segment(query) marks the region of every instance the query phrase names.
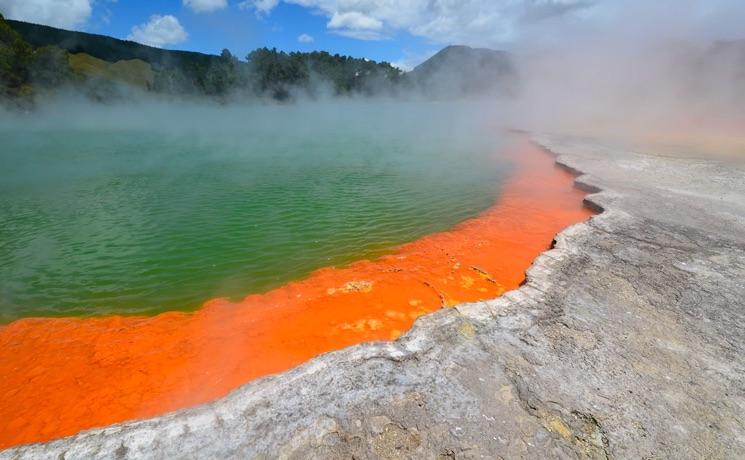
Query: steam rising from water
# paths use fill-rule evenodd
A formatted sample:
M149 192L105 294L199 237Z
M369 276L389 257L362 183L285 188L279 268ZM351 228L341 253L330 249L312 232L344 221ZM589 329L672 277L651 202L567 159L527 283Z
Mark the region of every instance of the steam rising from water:
M417 94L405 94L406 103L384 98L357 100L315 99L282 106L237 99L222 105L153 102L149 95L132 93L129 102L112 107L87 103L72 95L46 100L33 114L0 113L0 129L4 142L0 158L0 256L0 320L13 318L32 305L38 314L115 310L139 302L146 311L196 305L213 295L237 295L272 287L318 267L376 253L388 247L449 226L487 207L495 197L504 166L489 156L498 148L501 126L687 145L697 152L745 153L745 40L732 21L744 17L742 2L685 2L605 2L594 22L545 22L509 49L519 71L519 91L511 96L476 95L469 101L427 101ZM166 280L157 277L170 270L181 275ZM217 275L210 280L201 275L206 270ZM249 228L270 225L263 233ZM151 305L140 303L146 297L156 300ZM251 274L240 269L248 263Z
M511 105L510 121L525 128L594 135L630 140L673 143L712 153L745 153L745 32L741 25L745 12L745 3L740 1L718 0L707 2L691 0L664 0L659 2L606 0L588 3L589 7L580 17L541 24L531 30L513 49L521 68L522 88L521 97Z
M0 170L0 317L4 321L27 315L141 313L194 308L214 296L241 298L305 276L313 269L376 255L428 233L444 230L482 211L495 201L508 164L497 155L501 133L480 117L474 105L339 101L283 106L229 107L147 104L112 107L66 104L20 118L5 119L0 131L4 141Z

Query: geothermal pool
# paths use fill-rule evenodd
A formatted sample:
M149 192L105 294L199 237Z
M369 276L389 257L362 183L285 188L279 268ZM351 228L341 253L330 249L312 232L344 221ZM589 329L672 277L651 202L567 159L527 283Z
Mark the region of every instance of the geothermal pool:
M221 109L177 114L156 107L138 118L135 113L51 115L40 122L2 125L11 147L2 153L2 308L4 323L0 328L0 447L51 439L88 428L155 415L212 400L257 377L286 370L324 352L366 341L397 339L421 315L463 302L492 298L518 286L533 258L547 248L558 231L589 216L571 175L555 167L552 156L527 143L504 142L499 130L470 113L419 107L350 105L343 108L275 107L260 111Z
M447 111L425 111L420 107L350 105L225 111L205 109L170 110L156 107L143 116L123 109L17 121L0 125L3 142L0 164L0 322L31 316L85 316L105 314L152 314L165 311L194 309L212 297L240 298L307 276L312 270L381 254L394 246L449 227L487 208L496 199L500 184L509 171L509 162L495 154L499 136L484 137L484 127L453 119Z

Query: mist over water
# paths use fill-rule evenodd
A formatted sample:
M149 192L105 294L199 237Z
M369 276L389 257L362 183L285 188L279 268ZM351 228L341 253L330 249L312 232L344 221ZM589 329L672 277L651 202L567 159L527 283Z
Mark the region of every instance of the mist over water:
M150 314L162 311L194 309L212 297L241 298L303 277L315 269L377 255L423 235L447 229L489 207L498 197L500 183L509 171L509 161L499 156L500 130L472 104L409 103L340 101L286 106L224 107L139 104L115 107L62 104L21 117L3 115L0 131L4 145L0 157L0 322L27 316L121 314Z
M469 101L427 101L416 91L401 91L402 103L383 98L297 100L291 105L265 104L258 100L231 99L223 105L154 102L159 96L131 90L113 106L84 102L82 95L46 95L41 105L28 114L0 113L0 323L28 315L139 313L193 309L214 296L240 297L270 289L322 267L378 255L404 242L447 228L487 208L497 199L501 180L508 174L509 163L499 155L501 121L510 127L620 140L689 145L697 152L745 154L745 43L739 22L745 9L742 2L724 1L717 8L705 2L666 0L653 7L647 2L586 2L587 10L560 20L538 22L508 48L519 78L515 91L471 94ZM453 64L440 83L457 85L465 69ZM429 91L426 97L445 99L438 91Z
M745 158L745 29L741 26L745 13L745 2L738 0L662 0L654 2L638 0L576 2L585 6L585 11L550 21L539 21L510 47L519 67L521 88L520 96L510 103L509 118L512 123L526 129L584 136L662 147L669 146L708 156L733 155Z

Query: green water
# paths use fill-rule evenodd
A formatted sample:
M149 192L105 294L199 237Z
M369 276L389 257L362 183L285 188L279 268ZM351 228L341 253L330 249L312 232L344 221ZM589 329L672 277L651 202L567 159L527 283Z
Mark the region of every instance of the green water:
M510 165L498 156L498 131L466 114L441 105L357 104L239 109L180 107L143 107L58 110L41 115L0 116L0 323L27 316L87 315L108 313L152 314L166 310L191 310L213 297L240 298L303 277L315 269L378 255L400 244L448 228L492 205Z

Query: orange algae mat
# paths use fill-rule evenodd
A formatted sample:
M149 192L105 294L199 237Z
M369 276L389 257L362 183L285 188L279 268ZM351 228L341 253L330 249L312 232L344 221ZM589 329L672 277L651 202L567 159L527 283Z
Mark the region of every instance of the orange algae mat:
M510 150L516 164L515 172L507 181L494 207L446 232L431 235L401 247L380 259L359 261L343 268L322 268L304 280L288 284L264 294L249 296L237 303L219 299L209 301L195 313L173 312L151 317L49 318L22 319L0 328L0 448L28 442L43 441L126 420L152 416L216 399L252 379L291 368L319 354L365 341L395 339L421 315L462 302L490 299L519 286L532 260L549 246L555 234L569 225L587 219L591 213L581 205L584 194L573 187L573 177L556 166L552 157L532 144L523 142Z

